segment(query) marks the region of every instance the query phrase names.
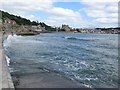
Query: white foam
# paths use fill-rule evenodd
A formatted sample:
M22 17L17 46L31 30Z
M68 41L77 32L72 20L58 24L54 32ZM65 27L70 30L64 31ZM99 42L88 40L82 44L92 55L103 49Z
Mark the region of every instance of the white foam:
M65 37L65 39L79 39L76 37L72 37L69 36Z
M83 66L88 67L88 65L85 61L81 61L80 64L85 65Z
M93 78L89 78L85 77L87 78L82 78L78 75L74 75L75 77L76 78L80 80L85 80L89 81L94 80L94 81L99 79L97 77Z
M8 35L7 39L5 40L4 41L4 45L3 43L4 47L5 47L9 46L11 43L16 41L18 36L14 34L12 37L12 35Z
M4 40L4 45L5 49L10 46L14 43L44 43L42 41L38 41L29 39L30 38L26 39L28 38L22 36L18 36L15 34L13 35L9 35L5 41Z
M93 80L97 80L99 78L84 78L89 81Z
M8 67L10 63L10 58L7 56L5 56L7 63Z
M16 38L13 38L17 36L15 35L11 36L13 35L9 35L7 38L7 42L9 39L9 41Z
M84 84L85 87L91 88L93 87L87 84Z
M9 68L10 72L14 72L15 70L13 68L9 67L10 65L10 58L7 56L5 56L7 63L7 64ZM17 70L16 69L16 71L17 71Z
M9 68L10 72L10 73L14 72L14 69L13 68Z

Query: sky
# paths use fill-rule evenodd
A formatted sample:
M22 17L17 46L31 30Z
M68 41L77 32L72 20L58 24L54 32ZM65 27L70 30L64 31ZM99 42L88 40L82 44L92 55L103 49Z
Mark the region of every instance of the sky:
M118 0L0 0L0 9L2 10L10 13L16 15L29 19L32 21L34 20L35 21L44 22L49 25L54 26L61 26L62 24L66 24L74 28L88 28L105 27L118 27Z

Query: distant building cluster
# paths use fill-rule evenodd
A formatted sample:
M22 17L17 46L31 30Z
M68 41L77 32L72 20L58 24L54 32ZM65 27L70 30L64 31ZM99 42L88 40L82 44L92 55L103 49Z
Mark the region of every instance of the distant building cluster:
M73 32L87 33L99 33L106 34L104 33L111 34L116 34L120 33L120 28L72 28L68 25L62 25L62 27L56 27L56 30L59 31Z
M114 34L119 34L120 32L120 27L115 27L117 28L97 28L94 30L101 33Z

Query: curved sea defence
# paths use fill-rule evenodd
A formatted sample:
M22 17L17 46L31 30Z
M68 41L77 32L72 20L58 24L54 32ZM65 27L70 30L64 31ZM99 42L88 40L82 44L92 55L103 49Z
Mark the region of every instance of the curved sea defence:
M4 88L12 89L10 88L14 89L14 87L11 76L9 70L8 65L7 67L7 62L5 58L5 53L3 47L3 35L1 31L0 33L0 90Z

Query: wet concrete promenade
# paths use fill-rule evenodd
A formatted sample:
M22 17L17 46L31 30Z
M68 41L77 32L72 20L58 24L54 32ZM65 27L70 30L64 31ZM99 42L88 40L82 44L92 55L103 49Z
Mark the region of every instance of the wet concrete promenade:
M2 45L3 39L2 40L3 36L2 32L0 32L0 90L3 88L9 88L7 89L14 88L13 84L10 73L8 68L7 63L5 59L5 55L4 50Z

